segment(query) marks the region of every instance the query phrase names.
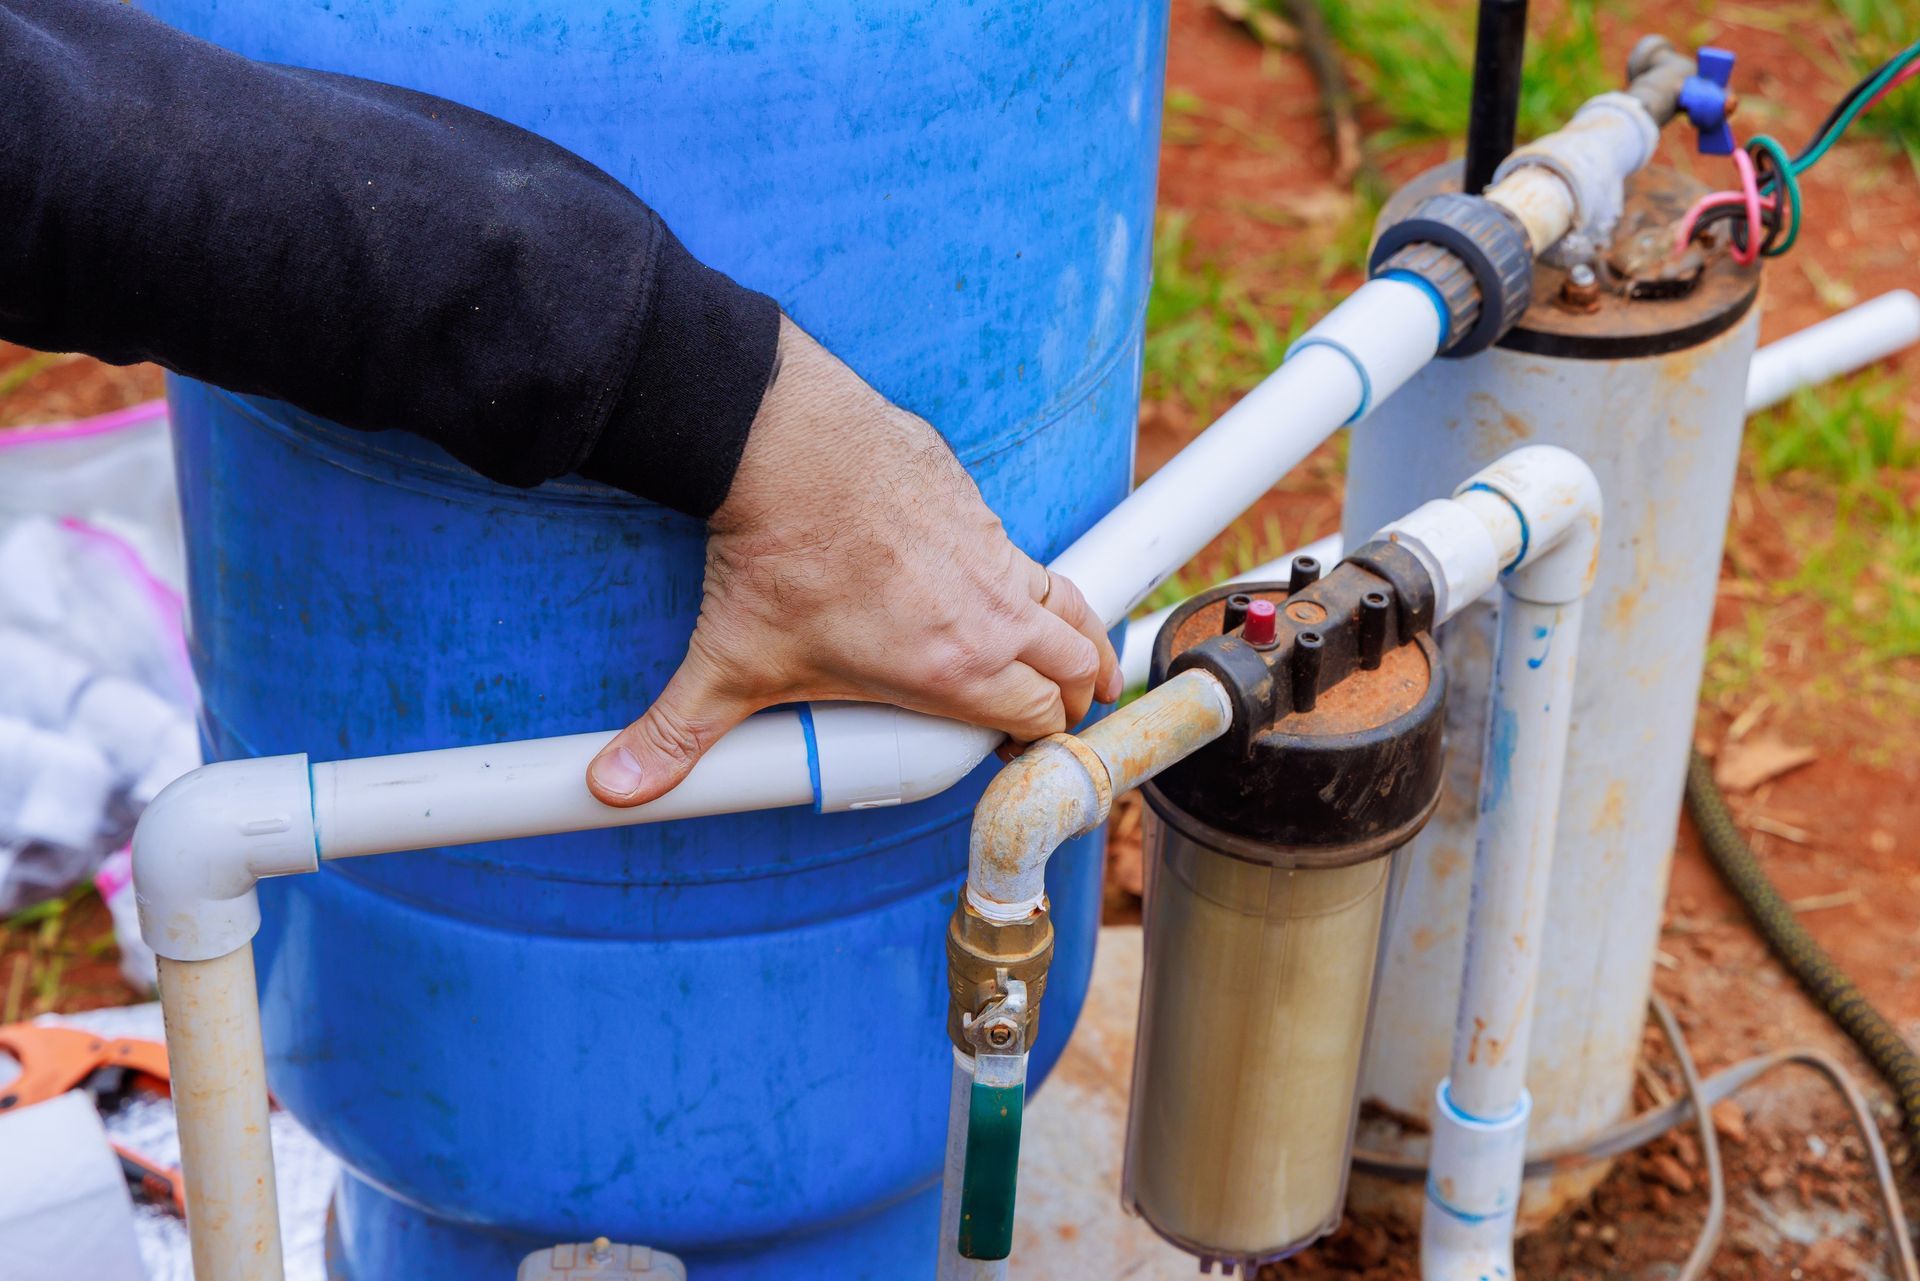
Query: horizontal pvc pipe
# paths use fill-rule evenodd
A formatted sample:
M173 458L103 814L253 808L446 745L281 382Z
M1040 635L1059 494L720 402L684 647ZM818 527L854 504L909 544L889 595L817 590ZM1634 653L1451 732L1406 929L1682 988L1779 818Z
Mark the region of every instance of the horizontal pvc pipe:
M1747 411L1754 414L1786 399L1801 388L1826 381L1896 353L1920 339L1920 298L1907 289L1894 290L1763 347L1752 360L1747 391Z
M313 808L319 856L331 859L811 803L814 797L805 732L798 714L785 711L752 717L722 739L679 786L656 802L624 810L602 804L584 788L586 766L607 741L603 732L313 764Z

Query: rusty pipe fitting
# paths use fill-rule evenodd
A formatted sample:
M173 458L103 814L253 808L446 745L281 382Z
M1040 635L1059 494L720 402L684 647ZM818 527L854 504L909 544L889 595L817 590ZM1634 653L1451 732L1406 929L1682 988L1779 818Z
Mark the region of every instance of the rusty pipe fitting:
M966 900L990 922L1016 922L1041 908L1046 860L1062 842L1093 829L1107 817L1114 796L1143 782L1224 734L1233 725L1232 703L1219 681L1207 672L1184 672L1076 736L1060 734L1039 741L999 773L977 805L971 835Z
M1032 1046L1052 952L1053 934L1044 896L1045 863L1057 846L1105 821L1115 795L1143 782L1226 733L1233 723L1233 704L1218 679L1203 670L1183 672L1078 735L1057 734L1036 743L998 774L976 808L971 837L968 881L948 931L949 1035L962 1054L981 1049L967 1034L969 1023L1003 993L1005 980L1024 981L1027 995L1020 1046Z

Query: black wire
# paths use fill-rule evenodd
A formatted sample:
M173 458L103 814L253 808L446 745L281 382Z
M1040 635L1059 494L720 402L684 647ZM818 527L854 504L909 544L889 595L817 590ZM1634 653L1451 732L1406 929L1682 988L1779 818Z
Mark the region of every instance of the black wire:
M1903 48L1855 84L1842 99L1837 102L1827 117L1815 131L1810 141L1794 158L1796 165L1805 160L1837 124L1846 112L1864 93L1870 84L1909 52L1911 46Z

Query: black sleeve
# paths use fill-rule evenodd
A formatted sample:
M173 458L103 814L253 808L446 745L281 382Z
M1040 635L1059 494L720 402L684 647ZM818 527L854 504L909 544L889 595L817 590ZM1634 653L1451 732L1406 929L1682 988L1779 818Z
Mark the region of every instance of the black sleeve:
M654 212L607 174L561 148L496 118L432 97L363 80L254 62L186 36L114 0L0 0L0 337L34 348L82 351L117 364L145 360L241 392L274 397L360 430L401 429L431 438L487 477L525 487L575 470L703 518L724 499L773 365L779 318L776 304L695 261Z

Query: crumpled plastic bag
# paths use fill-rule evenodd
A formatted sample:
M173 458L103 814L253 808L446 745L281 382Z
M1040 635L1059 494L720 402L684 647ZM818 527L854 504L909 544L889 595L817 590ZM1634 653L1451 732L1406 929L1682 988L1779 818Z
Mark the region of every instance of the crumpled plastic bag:
M110 852L124 847L140 814L162 787L200 763L196 692L184 638L179 515L163 408L157 403L78 422L0 432L0 918L64 892L96 871ZM138 953L137 938L123 940L123 953Z

